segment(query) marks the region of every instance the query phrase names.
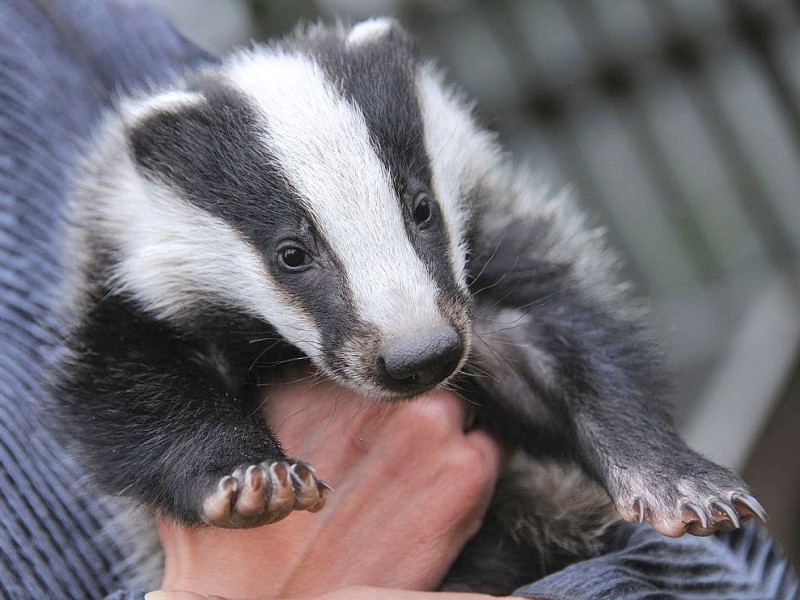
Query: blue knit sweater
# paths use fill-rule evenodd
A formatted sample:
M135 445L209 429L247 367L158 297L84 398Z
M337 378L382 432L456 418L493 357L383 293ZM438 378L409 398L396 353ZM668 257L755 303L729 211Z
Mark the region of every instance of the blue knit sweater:
M129 552L123 537L108 534L111 508L89 492L79 469L49 433L46 420L58 417L46 412L45 365L56 343L51 331L53 292L60 276L57 242L68 175L83 142L114 95L169 78L177 70L212 59L177 35L159 16L136 0L1 0L0 5L0 599L33 599L102 598L110 593L118 600L141 598L142 593L115 591L125 586L119 571ZM711 538L670 540L660 537L649 528L623 524L609 538L604 556L574 566L523 588L517 594L557 599L696 598L755 599L796 598L798 591L797 579L766 533L756 525Z

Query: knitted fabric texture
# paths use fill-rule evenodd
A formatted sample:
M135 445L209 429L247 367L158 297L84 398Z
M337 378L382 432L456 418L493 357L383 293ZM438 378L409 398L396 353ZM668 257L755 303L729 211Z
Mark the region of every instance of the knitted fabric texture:
M168 79L175 70L206 59L205 55L174 32L161 17L138 1L44 0L40 2L4 0L0 4L0 244L0 598L31 599L101 598L121 585L117 569L128 553L122 541L103 534L111 514L108 506L86 491L81 472L52 436L43 417L54 418L46 412L45 367L54 346L52 319L53 292L60 278L59 237L62 204L67 191L67 179L80 146L116 94Z

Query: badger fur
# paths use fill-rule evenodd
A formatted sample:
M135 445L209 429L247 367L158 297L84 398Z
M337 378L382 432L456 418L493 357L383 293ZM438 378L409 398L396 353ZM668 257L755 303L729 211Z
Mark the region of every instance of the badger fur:
M497 539L506 540L504 554L488 558L518 574L473 581L460 561L447 585L500 593L561 563L546 556L577 558L593 551L613 507L627 520L647 521L666 535L709 534L764 512L737 475L698 456L679 440L662 406L666 388L663 363L644 331L642 308L616 276L616 262L597 231L587 228L566 193L552 194L524 170L509 164L494 136L479 125L468 102L446 85L434 66L418 57L413 40L394 20L378 19L349 27L311 27L279 43L240 52L219 65L186 74L170 87L120 101L118 110L105 120L77 176L71 202L68 253L72 266L64 293L68 327L57 379L59 416L102 491L126 495L183 523L245 528L271 522L295 510L320 510L328 490L301 457L287 457L256 409L259 381L287 359L305 360L341 384L384 402L404 401L441 384L455 386L477 407L477 422L522 457L551 457L581 467L576 489L589 490L573 511L574 485L554 500L555 490L535 485L553 475L520 458L498 494L487 527L464 553L464 561L481 560Z

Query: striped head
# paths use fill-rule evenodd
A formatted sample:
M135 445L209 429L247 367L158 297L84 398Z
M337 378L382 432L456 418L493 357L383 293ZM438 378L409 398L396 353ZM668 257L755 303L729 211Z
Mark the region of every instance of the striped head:
M369 20L350 29L314 27L283 42L237 54L220 66L187 76L176 88L122 104L118 125L89 162L122 164L111 169L94 166L105 198L88 218L102 224L116 248L111 287L132 297L149 314L168 321L198 319L210 305L223 306L269 323L282 337L305 353L324 373L360 392L383 398L406 398L445 382L464 362L471 346L470 301L466 274L470 217L467 201L480 176L497 157L491 138L478 130L463 103L444 87L432 66L418 59L412 38L392 20Z

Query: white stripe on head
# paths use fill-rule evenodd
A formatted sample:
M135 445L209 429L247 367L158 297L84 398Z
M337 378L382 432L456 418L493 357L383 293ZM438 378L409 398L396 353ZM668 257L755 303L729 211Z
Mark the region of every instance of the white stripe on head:
M410 334L444 324L436 302L437 288L407 236L400 208L389 174L372 147L368 128L360 110L341 96L326 79L320 67L306 56L276 52L272 54L246 54L238 56L226 71L232 83L252 100L265 121L264 131L265 141L280 163L292 185L301 194L307 209L335 254L342 261L359 317L376 327L388 338Z
M467 205L469 193L478 187L483 179L491 173L500 172L500 156L493 135L477 127L468 105L460 99L454 91L446 86L441 75L428 63L419 68L417 82L418 99L425 124L425 146L432 165L432 184L445 216L451 240L458 240L464 245L473 209ZM459 283L466 290L466 248L452 248L456 272L461 275Z

